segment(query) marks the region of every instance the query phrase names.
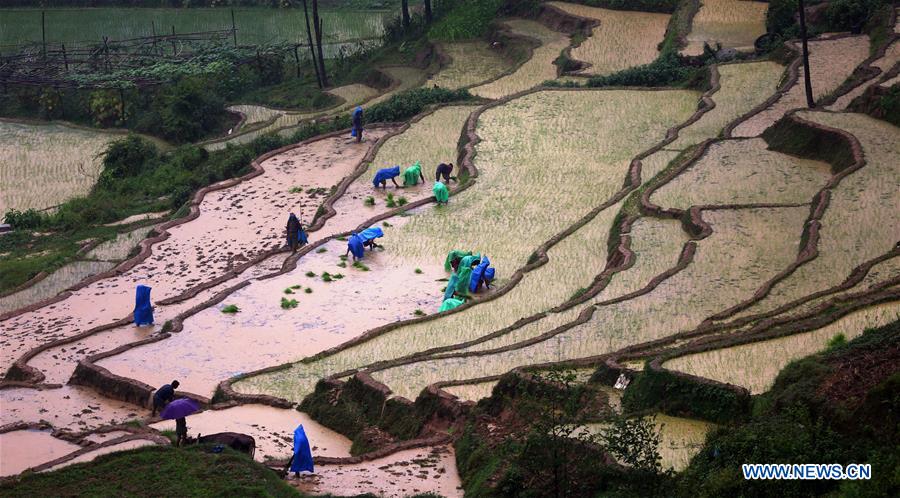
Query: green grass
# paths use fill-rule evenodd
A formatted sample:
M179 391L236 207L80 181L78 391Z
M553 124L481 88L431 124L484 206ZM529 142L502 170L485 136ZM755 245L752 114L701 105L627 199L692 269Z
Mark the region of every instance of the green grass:
M278 477L275 473L248 457L226 448L221 454L210 453L208 447L196 446L180 449L168 447L151 446L129 451L103 455L92 462L73 465L55 472L28 475L18 482L0 486L0 495L8 497L59 496L127 496L140 497L163 496L190 496L195 497L240 496L296 497L301 495Z
M241 310L235 305L231 304L223 307L221 311L224 313L229 314L233 314L238 312Z
M67 49L101 41L104 35L116 40L152 35L155 26L156 34L171 33L173 25L177 33L231 29L230 9L111 8L71 9L45 9L47 41L51 43L65 43ZM303 9L242 8L234 10L239 44L259 44L282 41L294 43L307 43ZM383 30L383 19L388 13L375 11L321 10L326 43L381 36ZM0 13L0 24L4 27L0 34L0 45L41 41L41 9L2 9ZM337 46L330 46L325 49L333 53Z

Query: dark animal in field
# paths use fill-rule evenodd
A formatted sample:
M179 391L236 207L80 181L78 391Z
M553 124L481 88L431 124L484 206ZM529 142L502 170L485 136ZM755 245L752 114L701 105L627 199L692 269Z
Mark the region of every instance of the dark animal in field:
M237 451L247 454L252 458L255 453L255 439L251 436L245 434L229 432L223 432L204 436L198 434L197 442L203 444L220 444L231 448Z

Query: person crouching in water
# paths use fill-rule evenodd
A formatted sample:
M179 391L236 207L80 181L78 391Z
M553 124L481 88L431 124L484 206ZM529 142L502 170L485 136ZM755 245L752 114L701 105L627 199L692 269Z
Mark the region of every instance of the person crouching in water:
M287 223L287 238L288 246L291 248L292 252L296 252L298 247L302 246L308 243L308 239L306 233L303 228L301 223L294 213L291 212Z

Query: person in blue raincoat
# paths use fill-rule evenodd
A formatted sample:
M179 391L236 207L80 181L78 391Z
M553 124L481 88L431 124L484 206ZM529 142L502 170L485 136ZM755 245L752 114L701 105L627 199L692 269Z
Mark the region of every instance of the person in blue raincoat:
M294 473L298 478L301 471L314 472L314 465L309 442L301 423L295 430L294 435L293 454L289 463L289 471Z
M388 179L398 188L400 188L399 184L396 182L395 178L400 175L400 166L393 166L395 167L379 169L376 174L373 180L373 186L376 188L380 187L385 188Z
M136 301L133 316L134 314L134 322L136 326L151 325L154 323L152 306L150 302L150 297L151 287L143 285L138 285L136 291Z
M294 213L290 213L286 228L287 232L287 242L293 253L296 252L297 248L308 243L308 238L306 233L302 226L302 224Z
M376 244L374 239L379 238L383 236L383 230L379 227L370 227L358 233L353 233L348 240L348 248L345 256L352 253L355 261L363 258L365 248L372 250L380 246Z
M352 123L351 136L356 137L356 141L359 142L361 141L363 132L363 126L362 122L363 116L363 110L361 106L357 106L352 115Z
M482 256L480 262L473 270L470 278L469 289L470 293L475 293L479 291L481 286L484 285L488 289L490 281L493 280L494 275L493 268L490 268L490 262L487 256Z

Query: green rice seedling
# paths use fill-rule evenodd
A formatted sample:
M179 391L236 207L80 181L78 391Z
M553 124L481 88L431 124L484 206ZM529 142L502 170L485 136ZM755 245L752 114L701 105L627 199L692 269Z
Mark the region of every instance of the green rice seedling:
M307 271L305 274L306 276L311 278L316 277L316 273L311 271Z
M337 273L332 275L332 278L336 280L343 279L344 277L344 275L340 273Z
M342 241L346 241L347 239L347 237L343 236L339 236L341 237L336 237L336 240ZM344 256L344 259L346 259L346 256Z
M760 2L733 0L705 0L692 20L691 31L687 38L687 46L681 51L683 55L695 56L703 54L704 42L712 47L732 48L745 52L753 52L755 40L767 31L765 25L767 4Z
M397 204L399 206L403 206L407 204L409 201L406 199L407 198L402 196L398 199Z
M370 268L366 265L360 261L355 261L352 265L353 267L358 269L362 271L369 271Z
M309 294L313 293L313 292L312 288L307 287L304 291L305 293Z
M294 194L299 193L303 193L303 189L302 187L294 186L289 189L288 192Z
M414 273L418 274L422 274L423 273L421 269L419 268L415 268Z
M293 292L292 288L285 288L283 292L285 293L283 294L293 294Z
M822 218L818 244L818 256L805 264L775 285L764 298L736 316L740 317L771 310L802 297L839 284L859 265L866 261L887 253L894 247L900 228L900 219L896 215L896 183L884 179L896 177L897 151L896 143L900 143L900 130L886 122L860 114L831 113L801 111L798 116L828 126L848 131L860 141L866 161L865 166L845 178L832 189L828 207Z
M328 272L323 272L322 275L322 280L325 282L331 282L332 280L332 275Z
M390 208L394 208L397 207L397 204L392 193L388 193L386 199L386 207Z
M424 316L426 313L420 309L416 309L413 313L413 315L418 316Z
M831 350L844 345L848 342L847 341L846 336L842 333L838 333L829 340L827 344L827 349Z
M656 59L659 53L658 46L663 41L670 15L666 14L605 9L576 4L557 2L550 2L550 4L569 13L588 18L599 20L599 25L593 28L593 33L578 46L571 50L571 57L576 60L587 62L591 66L581 72L585 74L598 75L608 75L628 68L651 63Z
M316 253L320 254L328 251L327 250L325 247L321 247L316 250Z
M452 42L440 44L440 49L450 60L449 64L444 67L427 82L426 86L430 87L435 85L443 88L456 89L471 86L487 80L495 78L501 75L511 67L510 63L499 51L492 49L486 41L480 41Z
M392 227L393 225L386 221L385 221L381 224L385 227Z
M298 284L296 285L291 286L291 289L300 289L302 286Z
M337 264L336 266L340 268L346 268L346 262L342 261L338 263Z
M339 257L341 261L347 261L348 257L346 254L342 254L344 255L340 255Z
M239 312L240 310L237 306L233 304L229 304L229 305L224 306L221 311L223 313L229 314L233 314Z
M823 162L799 158L770 150L763 139L751 139L720 142L712 145L703 157L674 179L653 193L651 201L665 207L687 209L692 206L712 204L799 203L809 202L813 197L831 177L831 166Z
M282 297L281 300L281 308L286 309L292 309L297 307L298 306L298 302L296 299L292 299L288 300L287 298Z
M364 205L369 206L373 206L375 205L375 201L374 197L370 196L367 196L364 201Z
M535 87L545 81L556 78L556 66L552 63L570 43L569 37L562 33L554 31L535 21L529 20L514 19L503 22L513 33L526 36L540 41L541 45L533 50L532 57L511 74L502 77L492 82L471 89L471 93L485 98L496 99Z
M869 40L866 35L824 40L814 40L809 42L811 80L817 83L813 86L814 98L819 99L833 91L850 76L854 69L869 56ZM803 69L801 69L800 77L787 93L766 109L743 122L733 130L733 137L751 137L759 135L777 121L789 110L806 107Z
M768 391L772 386L779 372L790 362L831 347L831 342L841 336L847 341L859 336L866 329L885 325L900 318L900 304L893 302L866 308L847 315L828 325L813 331L737 346L678 357L663 363L665 368L745 387L754 395Z

